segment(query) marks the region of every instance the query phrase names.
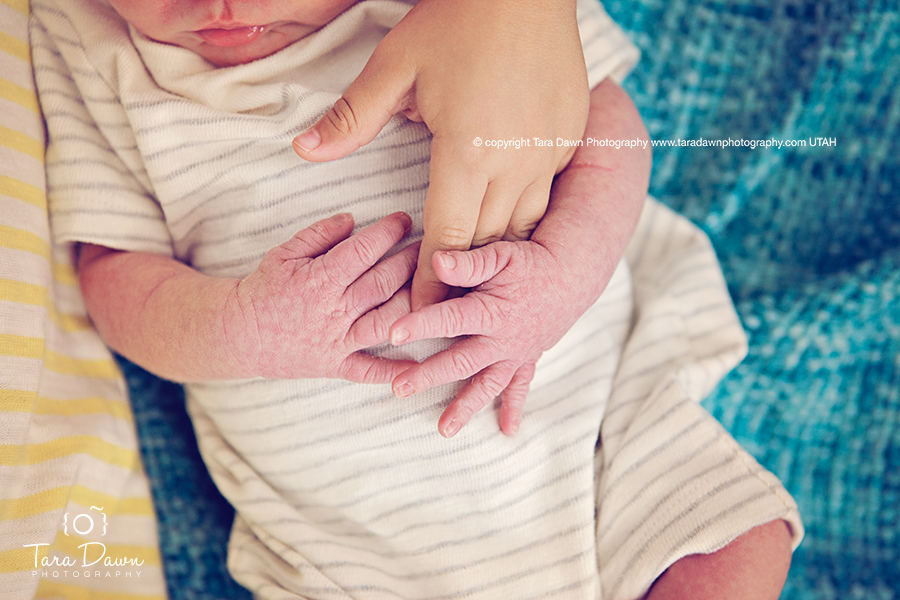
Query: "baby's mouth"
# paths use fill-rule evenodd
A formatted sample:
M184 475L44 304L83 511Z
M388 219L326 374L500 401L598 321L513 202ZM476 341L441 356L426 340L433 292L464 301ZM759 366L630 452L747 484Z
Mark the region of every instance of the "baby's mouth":
M213 46L222 47L232 47L244 45L251 43L261 36L267 29L268 25L255 25L251 26L242 26L230 28L212 28L194 31L205 42Z

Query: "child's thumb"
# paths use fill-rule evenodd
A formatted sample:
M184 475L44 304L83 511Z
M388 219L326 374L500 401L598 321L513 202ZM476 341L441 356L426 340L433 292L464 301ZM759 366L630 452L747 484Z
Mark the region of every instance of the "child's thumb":
M406 108L415 80L415 66L399 61L391 62L381 57L386 53L376 49L366 66L331 109L311 128L293 139L293 148L298 155L308 161L321 162L344 157L373 140L393 116Z

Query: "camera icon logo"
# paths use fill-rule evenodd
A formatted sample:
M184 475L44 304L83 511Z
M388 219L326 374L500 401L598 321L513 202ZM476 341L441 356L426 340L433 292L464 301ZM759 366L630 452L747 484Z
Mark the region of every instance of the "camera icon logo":
M74 516L71 522L71 526L75 533L82 535L86 535L93 530L95 525L93 516L88 513L81 513ZM90 510L97 510L102 517L102 524L103 528L101 536L106 536L107 521L106 514L102 512L104 507L99 507L91 506ZM64 516L64 532L66 536L70 535L68 531L69 525L68 519L70 513L66 512Z

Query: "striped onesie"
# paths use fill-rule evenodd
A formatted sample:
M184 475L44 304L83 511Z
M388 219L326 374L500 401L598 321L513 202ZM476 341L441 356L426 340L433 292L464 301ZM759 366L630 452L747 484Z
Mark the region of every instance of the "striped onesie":
M774 476L760 467L697 403L744 354L747 345L708 240L687 221L648 199L636 234L605 293L539 362L518 435L502 436L491 409L476 415L460 435L448 440L437 435L436 420L459 385L446 385L400 401L386 385L364 385L335 380L244 380L187 385L188 404L203 457L219 488L238 511L229 547L229 566L236 579L261 597L325 599L631 599L639 597L667 567L684 555L717 550L750 528L781 517L789 521L797 544L803 531L794 502ZM318 219L351 211L360 227L400 209L414 217L410 241L421 235L422 207L428 184L430 135L424 125L396 117L371 144L341 161L302 163L291 150L291 139L314 123L358 74L377 43L406 13L412 1L370 0L360 2L320 30L268 58L219 70L188 50L148 40L98 0L35 0L32 39L36 76L49 134L47 161L53 234L60 242L88 242L116 249L166 254L214 277L243 277L254 269L265 252ZM579 2L579 25L592 87L607 77L622 79L639 53L595 1ZM400 348L379 347L375 354L420 359L446 347L445 341L428 340Z

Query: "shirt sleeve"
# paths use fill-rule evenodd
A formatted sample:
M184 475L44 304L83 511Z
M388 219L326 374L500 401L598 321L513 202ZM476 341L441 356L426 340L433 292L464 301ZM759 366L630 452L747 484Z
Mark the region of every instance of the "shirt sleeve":
M591 90L608 76L620 83L636 64L640 57L640 52L623 31L609 16L597 0L577 0L578 25L584 51L589 83Z
M52 236L56 243L85 242L128 251L140 251L173 256L172 243L161 207L154 197L134 136L118 97L110 83L99 74L88 58L81 40L64 12L35 3L31 29L32 56L36 83L47 130L46 172ZM106 25L100 17L98 27Z

